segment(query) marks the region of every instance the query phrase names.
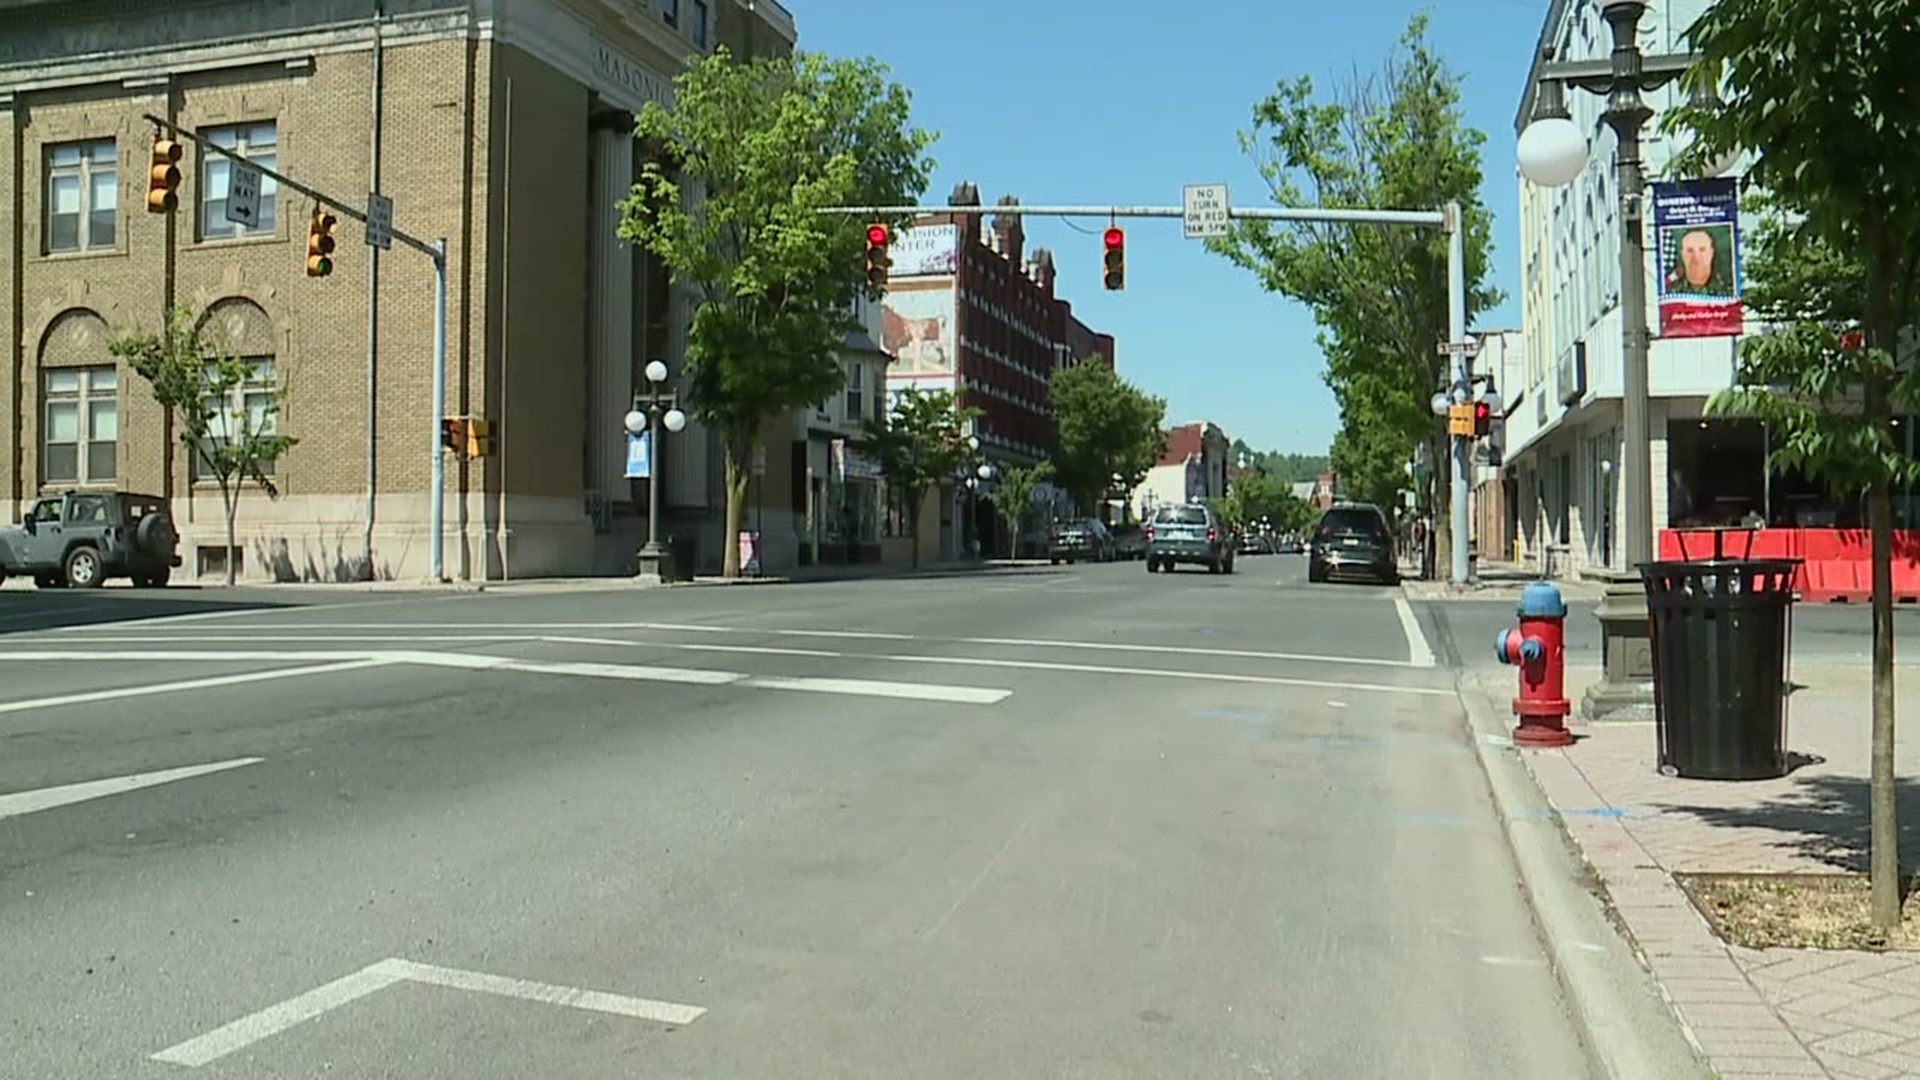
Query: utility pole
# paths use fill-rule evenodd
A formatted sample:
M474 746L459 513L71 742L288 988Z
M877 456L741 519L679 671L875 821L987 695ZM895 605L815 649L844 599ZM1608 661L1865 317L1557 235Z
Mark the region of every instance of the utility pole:
M382 248L393 239L429 257L433 264L435 303L433 327L432 398L430 486L430 579L437 583L444 582L444 536L445 470L441 431L446 393L447 291L447 242L444 236L430 243L390 226L391 201L382 195L369 194L366 210L358 209L337 198L223 148L196 133L149 113L143 119L178 138L188 140L204 151L213 153L274 179L279 186L305 195L316 203L366 226L368 246Z
M1471 358L1468 351L1463 207L1456 201L1434 210L1263 207L1238 207L1230 205L1225 184L1188 185L1182 205L994 205L992 214L1095 218L1113 221L1122 218L1182 218L1189 239L1228 235L1231 220L1261 220L1308 223L1399 225L1441 229L1449 234L1448 274L1449 342L1444 346L1454 357L1449 394L1462 402L1471 396ZM1473 437L1452 437L1453 472L1451 502L1451 582L1458 587L1470 583L1470 534L1469 509ZM910 205L821 208L820 213L847 216L863 215L877 223L935 215L985 212L985 208Z

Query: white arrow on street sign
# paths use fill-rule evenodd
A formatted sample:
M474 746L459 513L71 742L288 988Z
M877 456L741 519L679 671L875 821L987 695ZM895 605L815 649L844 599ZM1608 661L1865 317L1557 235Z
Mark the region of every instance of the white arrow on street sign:
M229 183L224 216L226 221L250 228L258 227L259 222L259 201L262 174L257 167L243 161L229 159Z
M1228 185L1224 184L1190 184L1183 187L1183 221L1185 238L1192 239L1229 235L1230 226Z
M392 240L392 215L393 203L391 198L378 193L369 193L366 206L365 242L368 246L390 251Z

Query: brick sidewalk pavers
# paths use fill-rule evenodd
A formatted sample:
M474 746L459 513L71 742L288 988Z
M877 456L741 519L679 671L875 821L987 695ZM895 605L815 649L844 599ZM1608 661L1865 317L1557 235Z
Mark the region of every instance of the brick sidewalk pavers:
M1651 722L1572 724L1581 741L1566 750L1524 752L1522 756L1602 883L1624 931L1640 950L1690 1034L1725 1080L1806 1077L1920 1080L1920 953L1743 948L1722 943L1673 879L1674 872L1832 872L1865 869L1868 686L1861 670L1795 671L1795 680L1807 686L1791 698L1789 748L1812 759L1781 780L1738 784L1664 778L1655 770L1656 740ZM1500 716L1509 714L1514 675L1488 671L1475 677ZM1920 827L1902 829L1903 865L1920 863ZM1898 757L1901 777L1920 775L1920 755L1909 740ZM1569 697L1574 699L1596 672L1569 672ZM1920 716L1920 695L1900 701L1902 716Z

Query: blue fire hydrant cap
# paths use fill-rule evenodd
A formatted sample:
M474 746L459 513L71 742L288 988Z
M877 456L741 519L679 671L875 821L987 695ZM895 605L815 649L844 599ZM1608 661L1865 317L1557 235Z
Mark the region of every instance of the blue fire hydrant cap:
M1549 581L1536 581L1526 586L1521 595L1516 612L1521 618L1564 618L1568 612L1560 590Z

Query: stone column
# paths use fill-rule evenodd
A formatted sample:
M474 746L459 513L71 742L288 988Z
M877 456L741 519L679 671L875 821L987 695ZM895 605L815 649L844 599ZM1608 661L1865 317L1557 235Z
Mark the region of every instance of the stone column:
M589 446L587 487L614 502L630 500L630 485L623 479L625 459L624 417L631 404L634 374L634 308L636 301L634 263L630 246L618 237L619 202L626 198L634 183L634 150L630 124L622 114L599 124L593 132L590 195L592 214L589 241L590 272L589 295L590 308L587 421Z

